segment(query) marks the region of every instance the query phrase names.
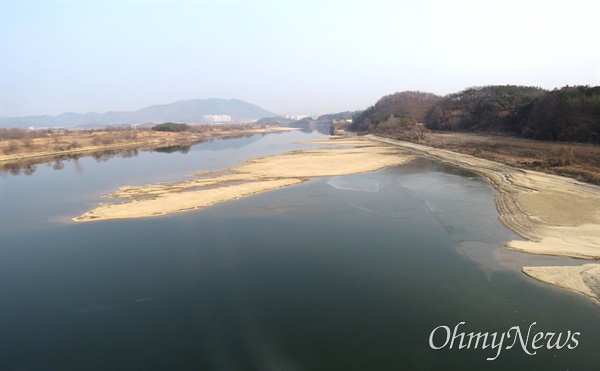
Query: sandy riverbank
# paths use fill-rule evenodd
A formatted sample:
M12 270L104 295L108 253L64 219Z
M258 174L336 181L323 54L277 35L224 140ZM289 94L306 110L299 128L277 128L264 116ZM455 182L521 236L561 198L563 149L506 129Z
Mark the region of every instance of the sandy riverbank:
M124 199L122 203L106 203L72 220L84 222L103 220L148 217L196 209L217 203L235 199L270 190L302 183L313 177L336 176L377 170L385 167L398 165L410 160L412 156L396 147L362 139L339 138L315 143L322 144L325 148L289 152L283 155L263 157L249 160L238 166L217 172L197 174L191 179L169 184L158 184L135 187L126 186L105 197Z
M507 244L508 249L530 253L562 256L590 260L600 260L600 187L568 178L515 168L507 165L471 156L411 143L372 136L368 136L370 139L394 145L420 155L445 162L480 174L489 180L499 192L496 201L502 223L523 237L527 241L512 241ZM524 267L523 272L540 280L562 287L577 291L596 299L600 299L600 289L597 284L600 280L600 264L584 264L578 273L571 267L549 267L545 269L538 267ZM585 272L586 279L580 278L576 279L581 272Z

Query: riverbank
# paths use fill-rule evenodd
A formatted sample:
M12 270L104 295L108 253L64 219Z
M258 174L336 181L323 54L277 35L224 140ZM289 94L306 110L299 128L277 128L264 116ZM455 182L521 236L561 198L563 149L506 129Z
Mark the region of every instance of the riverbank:
M83 157L110 151L122 151L132 149L142 150L177 145L183 146L218 138L228 138L246 135L263 134L281 131L298 130L294 128L260 125L204 125L202 126L191 126L196 130L177 132L168 132L145 129L111 130L68 130L57 132L49 132L37 137L25 136L21 139L5 140L0 141L0 169L38 164L70 157Z
M600 146L591 144L579 143L551 142L495 135L488 135L468 133L429 133L419 144L483 158L518 168L537 171L567 177L591 184L600 185Z
M496 204L500 214L500 221L527 241L511 241L506 245L510 249L535 254L555 255L590 260L600 260L600 187L564 177L515 168L504 164L468 155L408 142L400 141L368 135L368 139L397 146L418 155L437 160L478 173L490 181L499 192L496 198ZM542 281L583 293L597 300L600 299L600 269L596 269L600 264L585 264L586 269L574 270L570 267L523 267L525 273Z

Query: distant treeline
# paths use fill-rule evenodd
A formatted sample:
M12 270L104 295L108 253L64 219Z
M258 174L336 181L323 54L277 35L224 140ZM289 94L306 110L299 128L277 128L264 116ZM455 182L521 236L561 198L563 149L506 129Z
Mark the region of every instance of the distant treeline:
M382 98L373 106L355 116L348 130L386 134L392 134L414 129L414 124L423 123L430 130L492 133L542 140L600 143L600 87L581 86L567 87L550 91L539 88L507 85L469 88L463 91L442 97L429 93L409 91L388 95Z
M166 122L168 123L164 123L156 125L152 127L152 130L159 131L173 132L190 131L190 125L178 123Z
M322 115L315 119L311 117L307 117L297 120L279 116L263 118L257 121L257 124L274 125L294 127L303 127L319 125L331 125L335 119L352 119L352 117L363 111L345 111L340 113L326 114Z

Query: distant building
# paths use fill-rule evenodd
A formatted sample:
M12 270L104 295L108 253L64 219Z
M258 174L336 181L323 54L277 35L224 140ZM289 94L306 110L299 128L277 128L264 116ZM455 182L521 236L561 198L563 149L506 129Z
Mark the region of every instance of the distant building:
M301 119L309 117L309 115L305 114L299 114L293 115L295 114L290 114L285 116L288 119L297 120L301 120Z
M222 123L231 122L232 120L231 116L229 115L203 115L203 122L208 123Z

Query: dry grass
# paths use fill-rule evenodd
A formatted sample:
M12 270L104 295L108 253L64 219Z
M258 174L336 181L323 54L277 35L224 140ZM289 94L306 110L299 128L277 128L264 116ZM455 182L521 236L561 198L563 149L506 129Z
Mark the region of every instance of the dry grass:
M149 130L131 130L109 131L77 131L72 130L47 133L43 135L27 135L19 139L6 139L0 141L0 154L5 155L26 155L44 152L61 152L79 148L104 146L134 142L168 138L166 137L177 137L168 133L162 133ZM186 138L186 135L180 135L176 138Z
M471 155L503 163L519 168L529 169L551 174L561 175L592 184L600 185L600 146L583 144L547 142L507 137L455 133L441 134L433 133L417 143Z
M155 131L148 128L142 129L117 129L95 130L68 130L54 131L44 130L28 131L24 129L4 129L0 136L0 157L12 155L32 155L38 153L47 153L68 151L73 149L90 147L96 150L100 147L108 147L121 144L145 144L153 142L168 142L191 141L215 135L219 136L225 133L238 133L250 130L266 129L260 125L192 125L190 131L180 132L167 132Z

